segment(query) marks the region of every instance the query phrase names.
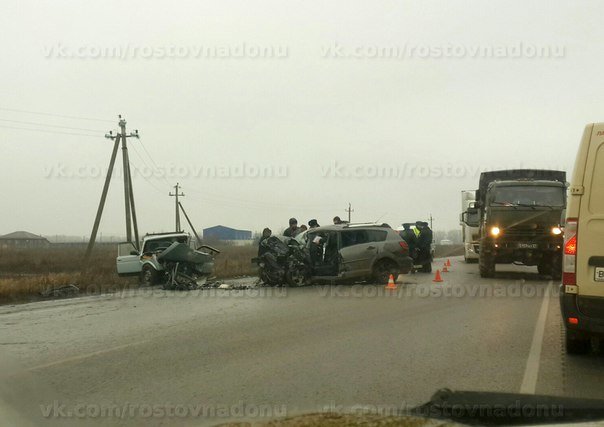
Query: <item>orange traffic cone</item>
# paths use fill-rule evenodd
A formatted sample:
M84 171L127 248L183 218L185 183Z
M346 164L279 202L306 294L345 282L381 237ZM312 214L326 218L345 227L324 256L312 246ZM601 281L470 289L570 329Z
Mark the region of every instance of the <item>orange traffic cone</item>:
M447 267L451 267L451 263L449 259L447 259L447 263L446 261Z
M397 289L397 287L395 283L394 278L392 274L390 274L388 283L386 287L386 289Z
M433 280L433 282L443 282L443 280L440 273L440 270L437 269L435 276Z
M443 274L445 272L449 272L447 265L447 263L445 263L442 270Z

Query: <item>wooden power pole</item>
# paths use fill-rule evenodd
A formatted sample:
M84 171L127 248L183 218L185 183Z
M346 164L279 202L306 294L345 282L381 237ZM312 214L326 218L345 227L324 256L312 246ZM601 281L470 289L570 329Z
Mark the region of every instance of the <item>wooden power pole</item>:
M126 220L126 235L127 241L133 243L138 249L139 243L139 238L131 175L127 145L127 138L139 138L138 129L134 133L126 134L126 120L119 115L119 124L120 130L115 136L111 130L105 137L115 141L107 173L89 242L88 243L85 255L85 264L89 259L96 240L97 235L114 167L118 149L121 141L122 149L124 184L124 196ZM135 242L132 238L132 228L134 228Z
M351 221L351 213L354 212L354 209L351 208L351 203L349 203L348 206L348 208L344 211L348 213L348 223L352 222Z
M178 182L174 187L175 189L175 193L169 192L169 196L175 197L175 231L177 232L181 232L182 230L180 222L180 216L179 197L185 197L184 193L179 193L179 189L180 187Z

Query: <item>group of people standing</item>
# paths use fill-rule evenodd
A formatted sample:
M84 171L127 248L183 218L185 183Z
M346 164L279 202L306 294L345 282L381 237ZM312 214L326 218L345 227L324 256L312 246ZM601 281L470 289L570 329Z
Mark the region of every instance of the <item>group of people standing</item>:
M411 257L415 259L420 251L430 252L433 237L433 233L427 222L421 221L417 221L414 228L411 228L412 224L410 223L402 223L403 229L399 233L402 239L407 243Z
M283 236L288 237L295 237L299 234L310 229L316 228L320 226L317 219L312 219L308 221L308 226L304 224L298 226L298 222L296 218L290 218L288 229L287 227L283 233ZM345 224L346 222L341 220L340 216L335 216L333 219L333 224L336 225Z

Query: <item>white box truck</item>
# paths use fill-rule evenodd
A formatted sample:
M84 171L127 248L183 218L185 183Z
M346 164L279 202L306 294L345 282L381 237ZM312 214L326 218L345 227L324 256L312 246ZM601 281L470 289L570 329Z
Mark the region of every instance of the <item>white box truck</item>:
M463 190L461 193L461 205L460 224L462 227L462 237L464 245L464 260L468 263L476 263L479 259L479 215L478 211L474 209L476 190Z

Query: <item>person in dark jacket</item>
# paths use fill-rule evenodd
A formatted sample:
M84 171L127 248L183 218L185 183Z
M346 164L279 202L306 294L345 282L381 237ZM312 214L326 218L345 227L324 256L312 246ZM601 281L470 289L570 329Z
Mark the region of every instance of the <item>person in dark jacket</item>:
M290 218L289 223L289 227L284 231L283 236L288 237L295 237L299 230L298 225L297 219L295 218Z
M432 230L429 227L427 222L418 222L416 226L417 228L419 224L419 233L417 242L417 246L420 252L419 256L423 262L423 260L430 259L431 255L431 247L433 236Z
M272 235L272 231L268 228L264 228L262 235L259 241L258 256L259 257L263 255L267 250L268 252L268 247L264 244L262 243L266 240Z
M319 222L315 219L311 219L308 223L310 229L316 228L320 226L318 223Z
M412 258L416 258L417 254L416 255L417 243L417 236L411 228L411 223L405 223L401 225L403 226L403 230L399 233L401 237L407 244L409 248L409 254Z

